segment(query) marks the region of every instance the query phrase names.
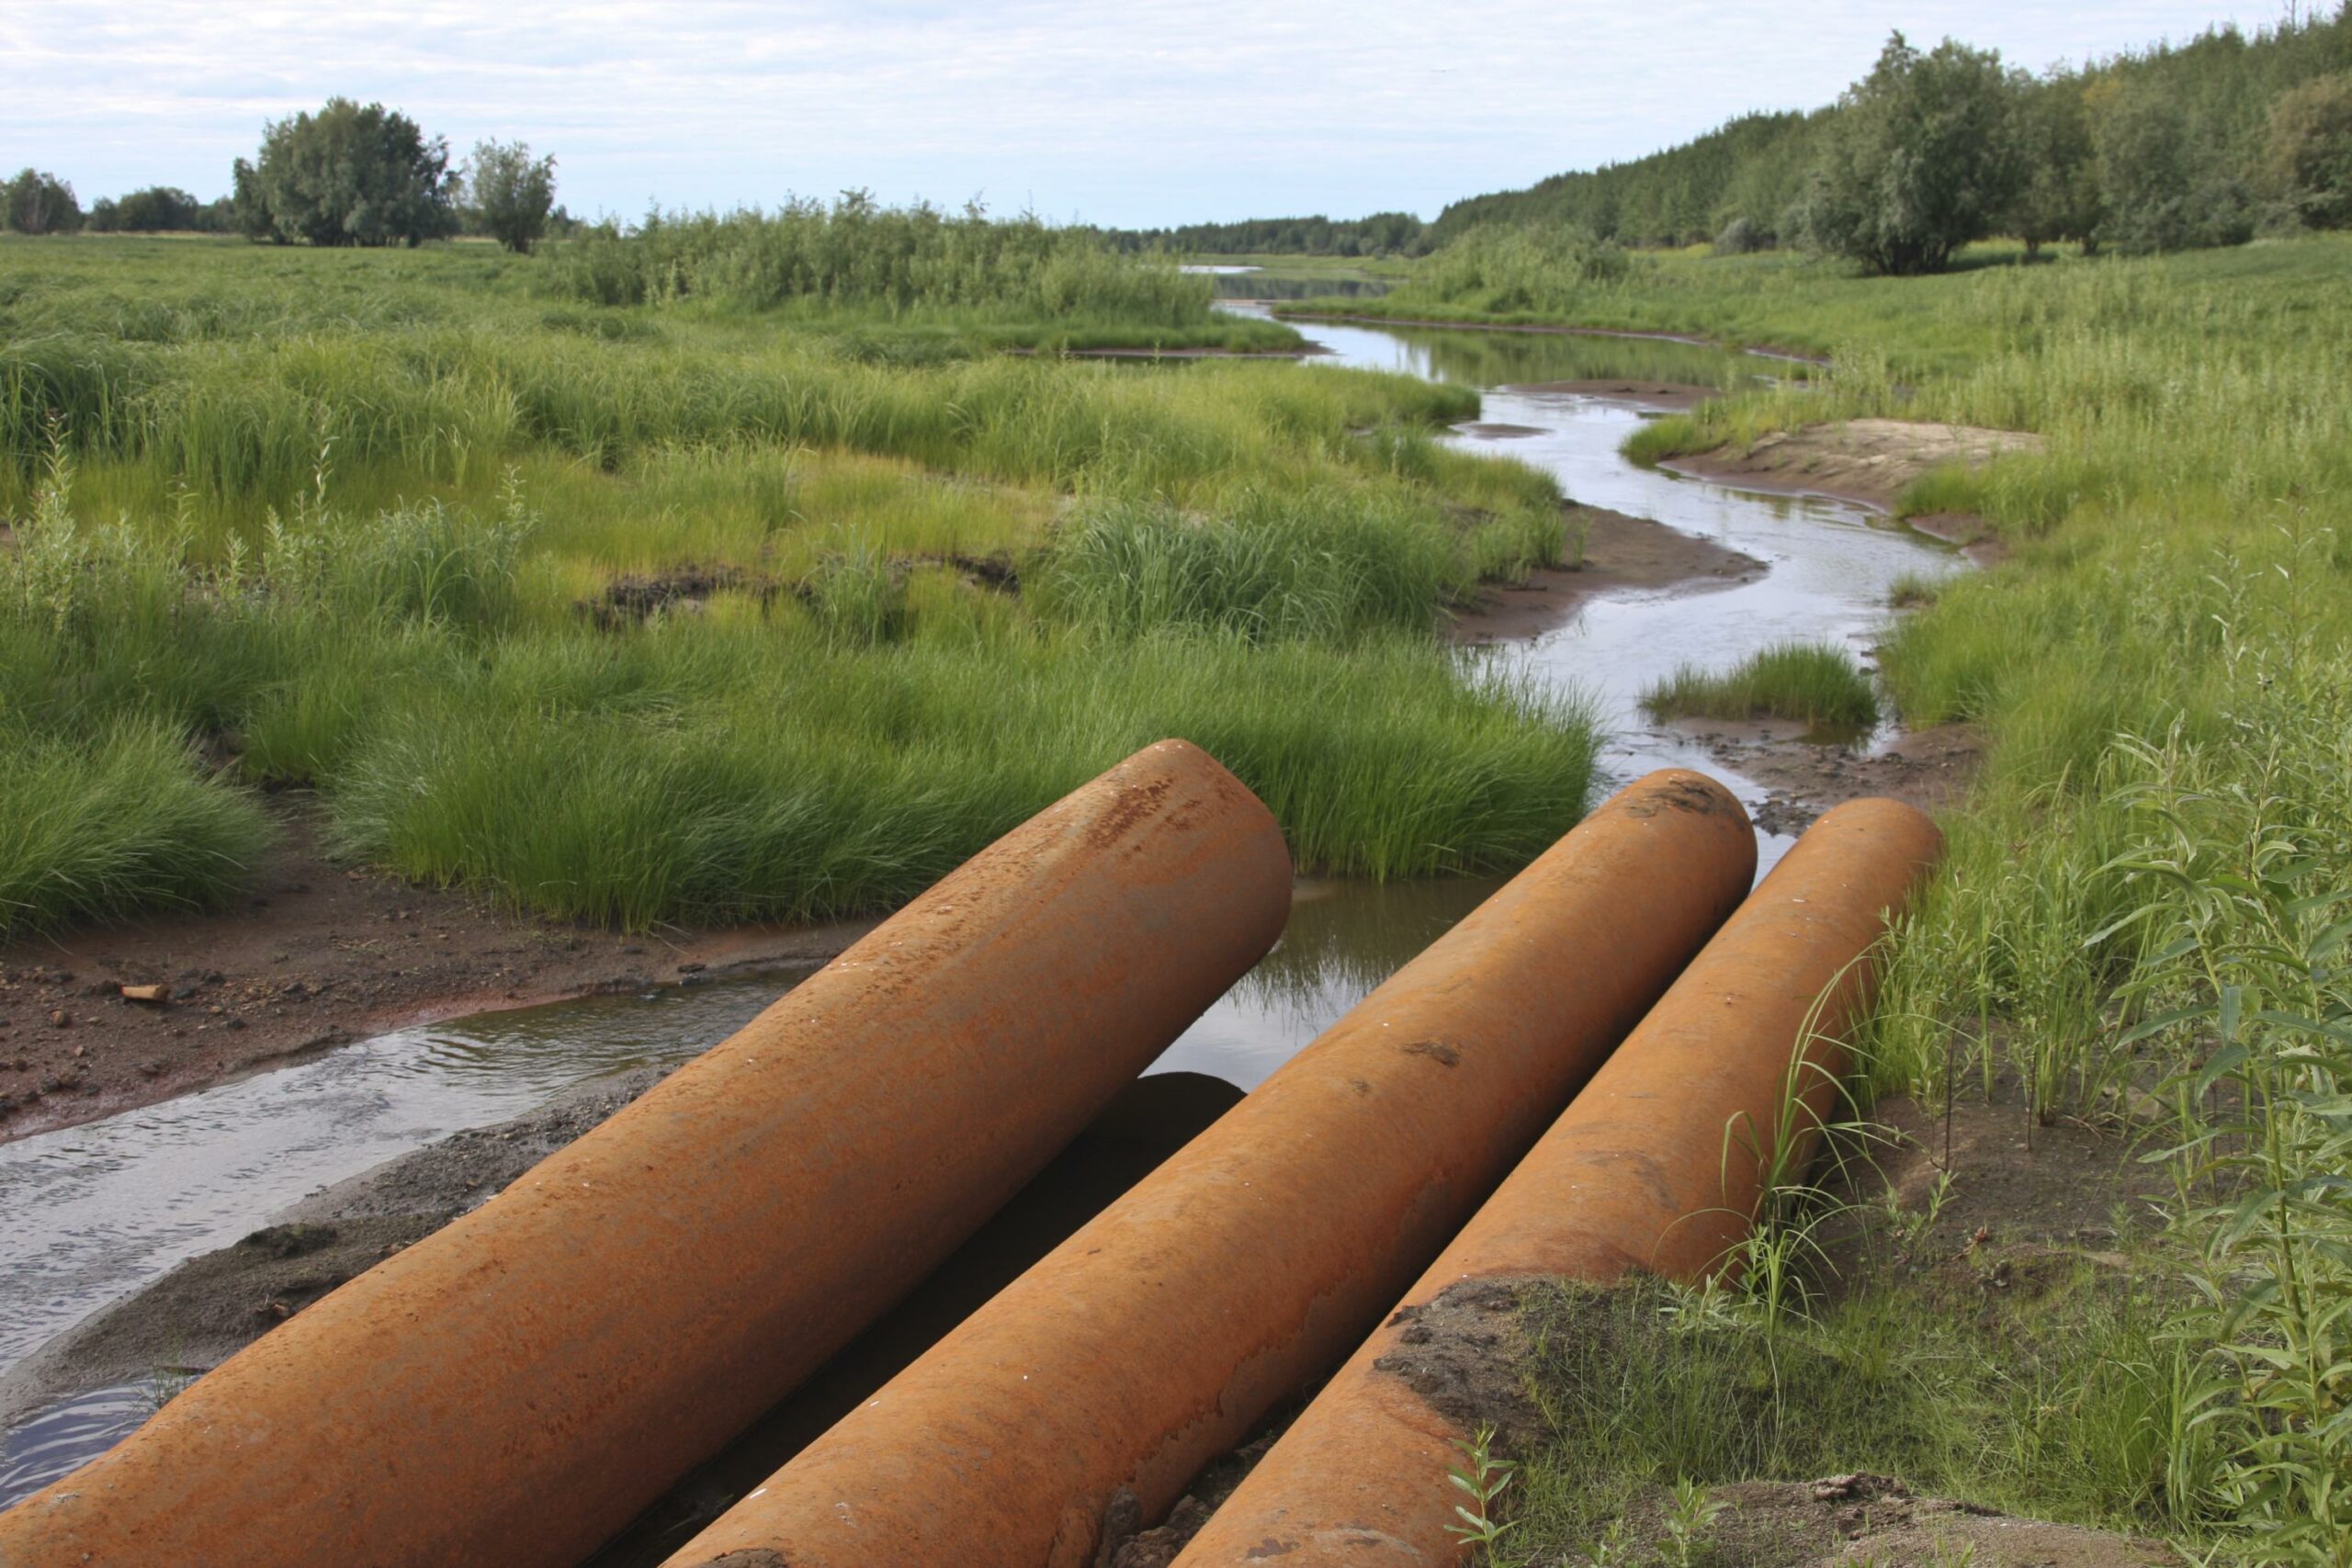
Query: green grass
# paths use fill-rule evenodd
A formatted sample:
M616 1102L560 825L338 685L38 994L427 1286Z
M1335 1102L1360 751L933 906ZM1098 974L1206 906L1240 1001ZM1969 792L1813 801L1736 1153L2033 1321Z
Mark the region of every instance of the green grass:
M186 741L165 725L127 717L95 735L73 739L37 735L0 723L0 938L13 938L140 913L218 905L238 892L270 836L265 818L251 798L194 766Z
M1863 415L1943 421L2040 433L2045 450L1922 479L1899 510L1973 512L2015 553L2004 567L1949 579L1891 629L1881 657L1885 685L1907 725L1968 724L1983 737L1987 757L1963 807L1946 813L1946 867L1905 927L1872 1030L1871 1088L1934 1096L1977 1092L2005 1071L2028 1084L2031 1122L2106 1118L2118 1092L2161 1089L2186 1185L2174 1214L2188 1275L2154 1330L2178 1354L2177 1410L2208 1460L2201 1506L2226 1556L2343 1567L2352 1537L2342 1313L2352 1300L2342 1108L2352 1073L2342 1048L2352 1010L2335 977L2352 856L2344 762L2352 663L2352 237L2324 235L2160 258L2064 258L2026 268L2002 245L1977 247L1962 271L1930 279L1872 279L1799 256L1648 255L1511 320L1666 331L1827 355L1802 384L1749 391L1641 428L1628 453L1649 461L1827 419ZM1425 286L1346 305L1356 313L1496 320L1488 302ZM2044 1418L2018 1410L1987 1426L1986 1474ZM2205 1195L2244 1182L2225 1211ZM1804 1468L1802 1453L1749 1460Z
M135 730L199 799L258 821L246 784L314 786L344 852L428 882L468 884L516 907L612 924L808 918L888 909L1030 813L1142 744L1178 734L1209 747L1274 805L1302 867L1385 877L1518 864L1577 819L1592 782L1592 721L1584 711L1464 671L1433 636L1437 613L1484 578L1519 576L1565 547L1558 487L1536 470L1446 449L1430 432L1476 411L1476 395L1412 379L1240 363L1127 366L1005 356L994 303L729 301L708 288L635 308L549 302L537 263L454 251L373 256L137 244L6 248L25 264L0 284L0 721L56 768L101 766L99 737ZM235 879L213 832L153 852L147 882L81 870L68 834L26 839L12 877L111 888L78 907L44 894L43 923L205 897Z
M1971 724L1988 750L1965 809L1947 814L1947 866L1904 931L1875 1028L1873 1085L1929 1094L1974 1092L2000 1071L2024 1078L2035 1121L2102 1116L2117 1093L2162 1088L2186 1180L2176 1231L2201 1260L2184 1271L2210 1307L2171 1310L2165 1324L2200 1438L2216 1451L2211 1496L2227 1551L2262 1561L2343 1564L2352 1526L2342 1482L2352 1457L2340 1371L2348 1218L2331 1175L2347 1156L2335 1112L2352 1076L2339 1041L2351 1009L2324 958L2352 872L2342 782L2352 628L2352 366L2335 346L2352 332L2352 240L2325 236L2168 258L1988 267L1903 284L1855 279L1792 258L1657 262L1627 288L1651 291L1654 323L1837 351L1809 388L1757 393L1645 428L1636 449L1651 458L1846 414L1924 418L2041 432L2047 450L1922 480L1905 509L1973 511L2016 550L2008 565L1942 581L1931 603L1896 622L1882 652L1884 678L1907 724ZM2245 1183L2224 1212L2208 1208L2214 1182Z
M1890 1279L1769 1330L1735 1296L1642 1280L1608 1290L1566 1286L1532 1304L1527 1318L1536 1349L1524 1370L1544 1428L1521 1468L1515 1527L1497 1563L1584 1562L1627 1516L1642 1514L1679 1481L1709 1485L1762 1477L1799 1480L1860 1472L1901 1477L1918 1495L1954 1495L1982 1506L2086 1526L2195 1538L2211 1529L2212 1442L2174 1443L2185 1422L2180 1353L2161 1337L2169 1305L2129 1276L2079 1263L2030 1291L1990 1292L1973 1273Z
M1865 731L1881 716L1877 696L1870 680L1843 649L1827 643L1785 642L1765 649L1726 671L1713 673L1686 663L1644 694L1640 705L1653 718L1702 717L1735 721L1767 718L1799 721L1826 731Z

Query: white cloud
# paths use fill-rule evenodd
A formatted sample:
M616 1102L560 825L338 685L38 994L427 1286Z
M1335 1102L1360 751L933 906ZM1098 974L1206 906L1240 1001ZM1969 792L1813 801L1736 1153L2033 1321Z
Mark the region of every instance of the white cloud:
M1891 26L1925 39L1951 33L2032 65L2186 35L2230 15L2197 3L2069 6L1927 0L1897 7L1845 0L1798 7L1679 0L1604 6L1579 0L1379 0L1346 6L1221 0L941 5L426 3L387 13L270 1L232 7L173 0L13 0L0 14L0 164L53 168L87 197L160 181L216 194L265 121L339 94L398 106L461 151L481 136L521 137L559 157L562 197L576 211L759 201L864 185L890 199L988 195L991 204L1120 223L1401 207L1431 213L1447 200L1655 149L1749 108L1815 106L1865 68Z

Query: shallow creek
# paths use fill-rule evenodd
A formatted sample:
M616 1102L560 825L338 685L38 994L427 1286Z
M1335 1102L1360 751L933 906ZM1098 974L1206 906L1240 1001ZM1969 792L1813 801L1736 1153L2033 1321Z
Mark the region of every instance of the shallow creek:
M571 1085L637 1065L682 1062L739 1028L800 976L797 971L499 1013L402 1032L99 1122L0 1145L0 1375L59 1331L195 1256L237 1240L301 1197L458 1130L513 1117ZM1702 593L1648 592L1594 600L1558 629L1524 643L1473 653L1589 700L1611 733L1603 763L1612 784L1667 764L1710 772L1751 803L1766 792L1727 770L1690 737L1648 725L1635 706L1639 692L1684 660L1719 669L1771 642L1792 637L1831 638L1865 650L1897 576L1957 570L1954 554L1839 502L1754 495L1630 465L1617 448L1644 413L1595 396L1504 388L1617 378L1731 386L1772 369L1764 361L1672 342L1309 324L1303 330L1325 350L1298 374L1340 366L1391 370L1488 389L1479 424L1517 433L1453 439L1550 469L1572 497L1713 539L1769 563L1757 580ZM1465 878L1396 886L1302 882L1283 944L1171 1047L1154 1068L1210 1074L1249 1089L1487 896L1495 882ZM153 1391L134 1385L97 1390L36 1414L0 1438L0 1507L101 1451L153 1411ZM1767 835L1759 844L1768 865L1791 840Z

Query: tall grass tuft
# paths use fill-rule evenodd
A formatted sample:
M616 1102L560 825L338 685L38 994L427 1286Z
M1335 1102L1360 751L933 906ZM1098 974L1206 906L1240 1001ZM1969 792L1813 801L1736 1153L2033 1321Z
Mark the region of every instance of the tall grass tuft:
M169 908L201 907L223 902L239 891L271 838L267 822L251 798L197 769L186 739L158 720L123 719L93 735L73 738L36 735L0 720L0 937L10 938Z
M1703 717L1735 721L1763 718L1792 719L1825 730L1862 731L1879 720L1878 699L1871 682L1844 649L1827 643L1783 642L1753 654L1728 671L1712 673L1687 663L1642 696L1642 707L1655 718Z

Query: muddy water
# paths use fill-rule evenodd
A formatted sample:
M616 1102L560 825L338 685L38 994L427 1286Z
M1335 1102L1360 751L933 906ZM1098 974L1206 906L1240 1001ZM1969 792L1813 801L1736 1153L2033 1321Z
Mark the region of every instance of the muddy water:
M0 1373L58 1331L197 1254L231 1243L306 1194L452 1132L517 1114L572 1084L639 1064L683 1061L740 1027L798 978L784 972L636 997L602 998L401 1032L303 1063L82 1126L0 1145ZM1334 364L1395 370L1489 389L1480 422L1533 432L1508 437L1457 436L1465 445L1546 467L1571 496L1718 540L1770 564L1760 581L1702 594L1647 593L1591 603L1568 625L1527 645L1465 656L1498 660L1596 698L1614 732L1604 765L1619 780L1667 763L1709 771L1751 803L1763 795L1685 737L1645 723L1634 703L1641 690L1682 660L1719 667L1782 637L1835 637L1865 651L1896 575L1956 570L1951 553L1835 502L1762 497L1631 467L1616 449L1643 414L1598 398L1503 388L1614 377L1730 386L1774 368L1757 360L1671 343L1309 324L1304 330L1330 351L1299 374ZM1207 1073L1249 1089L1479 902L1495 884L1462 879L1393 886L1302 883L1282 947L1196 1023L1154 1068ZM0 1506L100 1451L143 1418L155 1393L135 1384L95 1390L40 1413L0 1440ZM1787 840L1765 841L1768 863Z

